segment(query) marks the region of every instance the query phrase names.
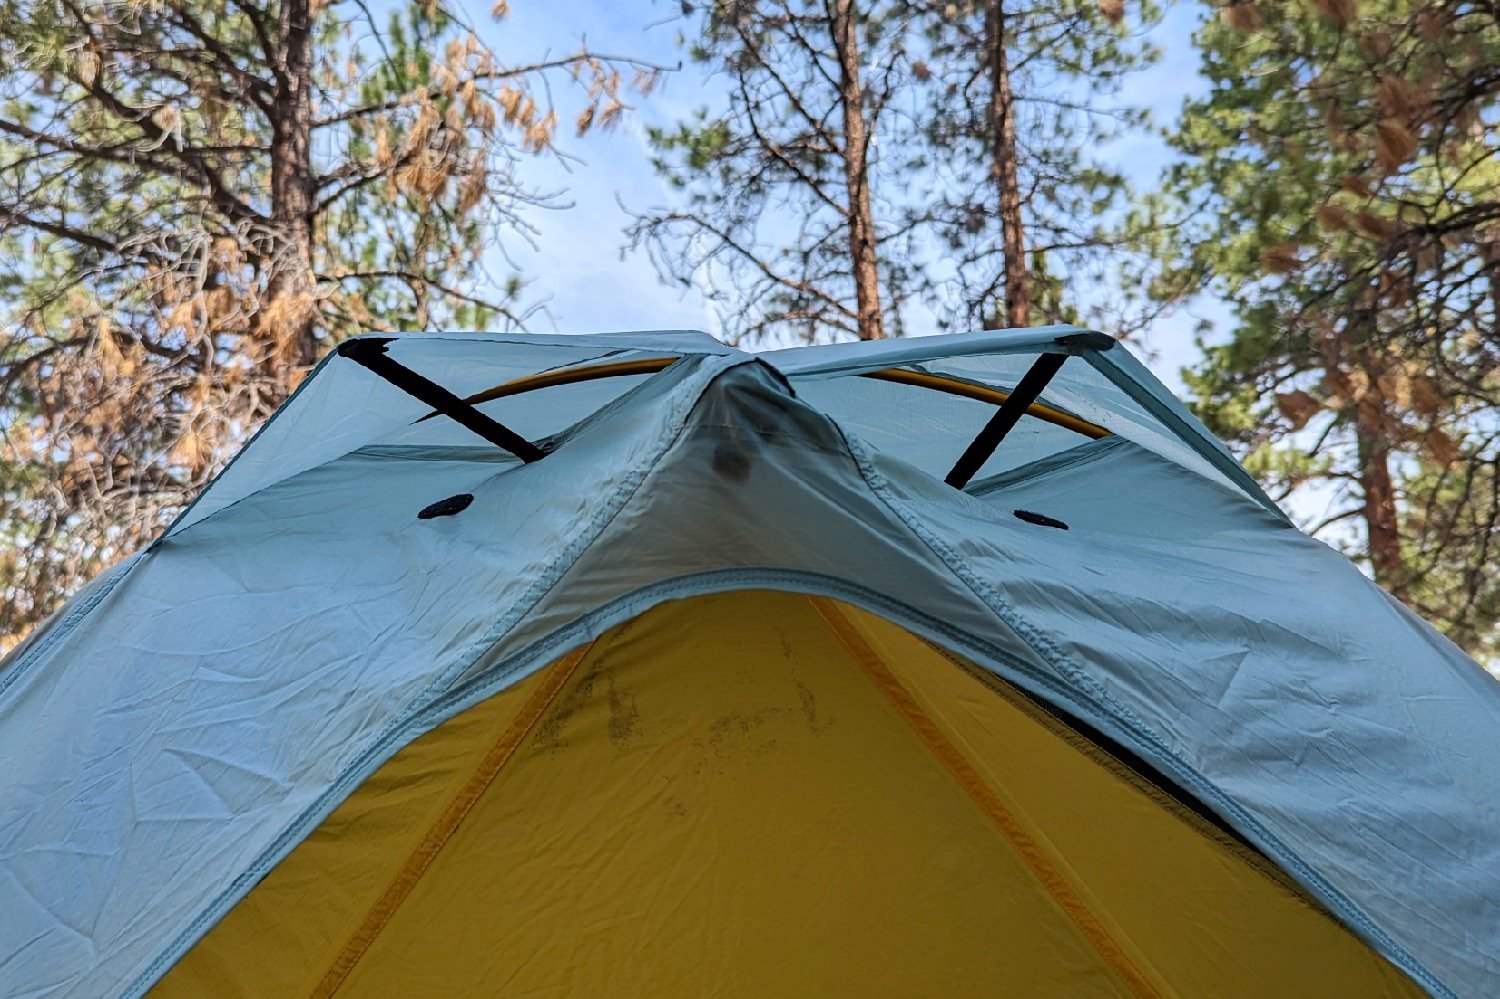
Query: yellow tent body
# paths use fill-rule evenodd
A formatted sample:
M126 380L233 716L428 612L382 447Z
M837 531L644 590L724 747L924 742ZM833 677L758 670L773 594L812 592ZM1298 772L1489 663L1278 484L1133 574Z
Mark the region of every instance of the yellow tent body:
M1420 991L1257 854L994 675L955 658L880 617L821 597L751 590L664 603L450 720L397 753L239 903L156 987L153 997L740 996L1418 996Z

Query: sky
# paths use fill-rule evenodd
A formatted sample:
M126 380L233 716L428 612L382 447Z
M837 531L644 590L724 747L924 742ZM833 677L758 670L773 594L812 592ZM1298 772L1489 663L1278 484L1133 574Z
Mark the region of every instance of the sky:
M541 160L525 163L523 177L536 186L554 190L565 184L568 210L538 212L532 216L539 231L532 248L508 239L507 253L529 281L527 299L544 304L545 312L530 321L536 331L582 332L630 329L694 328L716 333L719 325L711 307L694 288L665 285L644 252L629 252L623 231L630 218L625 208L640 210L671 204L673 196L652 170L645 134L646 126L676 121L711 100L717 84L698 67L688 65L667 75L663 87L642 101L621 128L577 139L565 134L559 145L582 162L561 175L557 161ZM484 39L508 62L574 52L583 38L595 51L631 55L670 67L683 62L678 46L677 0L565 0L551 3L513 0L509 17L496 23L476 4L469 13ZM1164 51L1161 62L1136 77L1125 99L1150 108L1158 123L1171 124L1185 100L1204 91L1189 35L1203 8L1194 4L1174 4L1149 36ZM1221 304L1206 298L1160 321L1136 347L1159 377L1175 390L1181 390L1180 369L1195 358L1194 335L1200 317L1223 324L1228 316ZM1105 151L1140 191L1154 188L1172 153L1157 136L1136 134ZM511 268L496 258L493 270L503 274ZM558 87L559 102L567 108L570 95Z
M525 300L541 304L546 311L527 320L531 330L573 333L653 329L698 329L717 335L720 326L713 309L695 288L664 284L645 253L627 250L628 209L643 210L672 204L673 195L653 171L645 132L649 125L670 125L712 101L720 85L697 66L686 64L678 45L680 0L510 0L510 15L496 23L475 0L459 0L471 4L469 16L482 37L504 60L519 62L573 53L583 39L595 52L628 55L680 70L666 74L663 86L636 105L620 128L579 138L563 135L558 145L579 162L565 175L553 159L524 162L523 179L544 190L566 186L565 210L536 213L534 247L507 240L508 261L496 257L491 271L503 275L518 267L529 282ZM1206 10L1202 3L1172 3L1147 36L1162 52L1158 63L1134 76L1121 97L1124 102L1149 109L1156 125L1171 127L1177 120L1185 102L1208 92L1191 36ZM1185 394L1181 371L1199 358L1197 340L1203 323L1210 325L1209 340L1227 335L1233 320L1226 303L1202 294L1161 319L1129 345L1163 383L1180 396ZM1159 135L1140 130L1101 151L1139 192L1154 190L1175 155ZM1341 489L1315 483L1299 489L1282 503L1299 523L1317 523L1346 503ZM1320 537L1334 545L1354 542L1352 523L1321 532ZM558 87L559 104L568 108L570 95ZM910 332L921 335L919 315Z

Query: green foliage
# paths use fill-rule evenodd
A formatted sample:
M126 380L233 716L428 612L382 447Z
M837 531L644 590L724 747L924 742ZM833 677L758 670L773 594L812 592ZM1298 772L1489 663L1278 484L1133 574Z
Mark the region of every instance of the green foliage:
M1239 4L1216 8L1195 35L1212 92L1186 106L1172 141L1184 156L1147 214L1166 236L1155 248L1166 265L1153 290L1165 298L1206 289L1231 303L1236 318L1228 340L1208 348L1201 368L1189 375L1200 416L1246 450L1266 484L1284 494L1308 485L1335 494L1335 520L1352 515L1364 526L1352 555L1369 559L1377 579L1478 654L1494 653L1498 577L1488 553L1499 526L1492 501L1500 409L1500 185L1496 128L1500 27L1492 8L1402 0L1322 1L1310 4Z
M1141 329L1153 310L1119 298L1087 297L1085 289L1116 283L1125 256L1135 251L1145 235L1127 209L1133 194L1121 170L1097 151L1150 124L1145 110L1125 98L1129 79L1158 60L1159 50L1143 38L1162 13L1157 3L1097 3L1092 0L1024 0L1004 3L1008 58L1017 113L1016 162L1026 237L1027 262L1034 288L1033 322L1076 322L1123 335ZM999 210L992 160L995 137L989 106L992 94L982 59L986 44L983 0L923 4L919 39L913 43L922 68L909 99L919 111L901 122L891 145L911 152L911 168L923 174L928 196L906 210L904 225L923 228L941 248L944 266L927 270L924 292L939 302L945 323L956 328L1000 325L1004 262L998 250Z
M570 75L587 93L578 129L614 122L622 109L620 69L585 52L520 67L504 63L441 5L413 0L388 6L379 23L358 0L206 0L199 2L0 0L0 260L0 467L0 536L8 546L0 570L0 645L9 643L67 590L151 536L194 494L335 340L360 331L519 322L517 280L486 281L480 258L499 233L520 224L519 210L541 200L513 179L517 158L549 152L558 121L539 86L547 72Z

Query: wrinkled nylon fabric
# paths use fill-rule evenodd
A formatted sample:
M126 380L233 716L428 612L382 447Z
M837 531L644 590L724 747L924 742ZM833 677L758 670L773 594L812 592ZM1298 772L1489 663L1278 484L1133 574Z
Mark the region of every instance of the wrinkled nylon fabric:
M190 956L175 967L152 994L167 996L287 996L310 993L402 868L421 850L425 834L442 823L444 809L465 797L465 786L487 750L502 738L548 675L544 670L448 721L439 729L409 744L390 762L377 771L241 904L235 907Z
M171 527L173 534L252 494L370 443L410 430L412 422L430 411L424 404L352 363L331 354L285 405ZM688 330L570 337L432 333L418 337L392 338L388 354L397 361L462 397L523 376L584 363L678 354L721 354L729 349L703 334ZM563 429L556 417L528 417L526 430L534 434L540 426L550 433ZM473 443L445 421L423 424L430 432L448 435L463 443ZM595 383L593 392L607 398L613 386ZM540 410L555 404L555 396L531 407Z
M196 935L218 916L213 906L254 883L260 863L299 817L338 803L338 785L370 753L393 752L406 738L397 729L442 690L444 670L466 665L495 642L485 631L497 612L518 615L595 536L609 501L654 463L706 383L731 359L693 357L636 393L636 408L582 429L568 442L575 461L496 466L493 462L405 461L357 453L265 489L159 543L72 631L53 630L33 657L12 664L0 714L0 922L0 978L43 994L94 996L118 993L164 969L173 940ZM482 496L462 518L417 522L416 511L459 490ZM65 739L69 749L39 751L38 731ZM679 394L683 379L699 386Z
M1102 730L1176 779L1435 995L1485 996L1500 970L1500 803L1480 761L1500 757L1500 692L1480 670L1329 551L1244 495L1125 440L1080 445L1090 461L1053 456L972 497L870 447L794 396L783 378L741 354L686 356L569 432L547 460L523 467L452 448L416 457L399 449L354 450L257 491L157 543L0 673L0 979L23 995L139 995L383 761L425 730L666 598L755 586L823 593L874 609ZM417 522L415 511L459 490L476 496L462 516ZM1017 521L1015 507L1063 518L1067 533Z
M1107 351L1089 350L1056 373L1043 391L1042 400L1100 425L1187 468L1235 485L1279 517L1283 514L1250 476L1241 469L1227 449L1127 351L1117 346ZM889 366L907 366L1003 389L1013 388L1041 350L1057 350L1056 338L1085 333L1076 327L1048 327L1029 330L989 331L942 338L903 338L775 351L765 358L799 385ZM891 431L883 424L900 423L887 414L884 422L860 410L828 409L828 416L857 425L876 425L869 441L879 447ZM931 438L935 448L956 453L971 437L960 425L947 427Z
M878 617L817 597L746 591L665 603L410 744L373 776L174 968L152 996L362 995L944 996L1010 994L1100 996L1418 995L1418 989L1260 861L1025 701L1018 692ZM417 846L442 832L430 856ZM459 802L462 821L443 820Z
M964 560L979 579L992 580L1011 613L1039 627L1036 646L1109 705L1107 714L1140 722L1162 746L1251 814L1260 828L1293 845L1305 864L1366 909L1381 927L1398 927L1409 945L1462 983L1461 994L1485 995L1500 970L1500 896L1477 886L1500 884L1500 814L1487 770L1464 763L1495 753L1500 739L1500 691L1489 677L1352 568L1339 554L1274 521L1235 492L1204 488L1195 475L1123 443L1104 449L1099 441L1084 448L1106 454L1016 482L986 495L985 506L947 503L940 514L928 503L936 492L912 480L901 481L902 500L933 514L926 525L941 538L965 538ZM1071 525L1055 546L1008 542L991 525L1014 509L1037 510ZM1150 501L1121 509L1124 496L1150 496Z

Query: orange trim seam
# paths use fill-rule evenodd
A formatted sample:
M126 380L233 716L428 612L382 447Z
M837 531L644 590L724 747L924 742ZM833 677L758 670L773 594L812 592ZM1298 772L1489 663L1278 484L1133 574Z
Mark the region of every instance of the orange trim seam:
M483 758L401 867L338 954L313 992L314 999L326 999L336 993L422 877L453 834L563 689L591 647L591 643L575 650L549 670L543 681Z
M661 357L557 369L515 379L464 398L466 404L475 405L540 389L611 377L629 376L659 372L677 361L678 357ZM955 378L903 368L889 368L856 373L861 377L928 389L997 405L1003 404L1009 397L1008 391ZM1034 402L1027 409L1027 415L1095 439L1109 436L1111 432L1106 428L1044 403ZM419 423L439 415L434 411L420 418Z
M859 373L861 377L923 388L1001 406L1011 394L1004 390L955 378L903 368L890 368ZM1026 410L1027 415L1094 439L1111 436L1108 429L1047 404L1034 401Z
M1115 972L1138 999L1160 999L1161 993L1140 969L1053 864L1039 844L1025 830L1021 823L905 688L837 606L825 598L809 596L811 603L857 664L862 669L994 827L1006 839L1044 889L1111 970Z

